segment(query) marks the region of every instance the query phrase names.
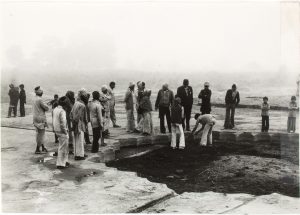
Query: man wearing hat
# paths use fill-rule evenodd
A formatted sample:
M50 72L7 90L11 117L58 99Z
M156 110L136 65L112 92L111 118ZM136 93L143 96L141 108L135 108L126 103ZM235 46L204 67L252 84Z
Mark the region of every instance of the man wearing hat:
M45 112L49 110L48 106L46 105L42 99L43 91L40 86L39 86L35 88L35 92L36 96L34 99L32 106L33 114L33 123L36 129L36 139L37 145L35 153L36 154L46 153L48 151L47 150L44 145L45 145L46 140L45 133L45 128L48 127L46 116ZM40 147L42 147L42 151L40 151Z
M125 106L127 117L127 122L126 131L129 132L133 132L135 130L135 126L134 109L134 103L133 99L134 95L134 88L135 86L133 82L130 82L129 85L128 89L125 95L124 102L125 102Z
M210 89L209 88L209 82L205 82L204 85L204 89L201 90L198 96L198 98L202 100L200 111L201 111L202 115L206 114L210 114L211 110L211 102L210 104L211 94L212 94Z
M14 86L15 85L11 84L9 85L10 89L8 94L10 98L10 101L8 113L8 118L12 117L11 116L11 112L13 112L15 118L17 115L17 108L19 97L19 88Z

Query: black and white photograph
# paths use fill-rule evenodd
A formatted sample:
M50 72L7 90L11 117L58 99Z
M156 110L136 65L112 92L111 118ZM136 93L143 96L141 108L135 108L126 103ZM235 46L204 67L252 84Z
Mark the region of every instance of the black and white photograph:
M75 0L1 0L0 50L1 86L1 213L76 214L120 214L131 213L154 214L300 214L299 163L300 18L300 0Z

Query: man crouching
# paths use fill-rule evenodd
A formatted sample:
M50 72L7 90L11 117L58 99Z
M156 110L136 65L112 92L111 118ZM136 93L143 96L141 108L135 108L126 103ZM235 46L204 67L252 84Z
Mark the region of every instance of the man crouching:
M67 100L66 96L64 96L58 99L58 105L53 111L53 125L54 131L57 136L59 141L58 152L57 160L56 165L58 169L62 169L67 167L69 166L68 159L68 154L69 148L68 150L69 139L67 122L66 115L66 111L65 111L67 104Z
M200 144L202 146L212 146L212 134L213 126L215 125L216 121L216 119L210 114L208 114L200 115L198 112L195 116L196 124L192 132L193 136L194 135L202 131L203 130L201 139ZM199 124L202 124L202 128L199 131L195 132Z

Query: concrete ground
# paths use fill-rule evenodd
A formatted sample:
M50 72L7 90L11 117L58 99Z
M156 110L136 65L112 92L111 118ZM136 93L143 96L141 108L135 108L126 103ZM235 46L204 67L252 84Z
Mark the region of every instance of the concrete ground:
M155 213L266 213L300 213L300 199L276 194L261 196L254 196L247 194L224 194L212 192L198 193L184 193L179 195L165 185L151 182L144 178L139 177L133 172L119 171L114 168L107 167L104 163L100 163L95 159L98 155L88 153L89 157L84 161L74 161L73 156L69 156L71 167L62 171L55 168L55 158L49 153L45 155L34 155L35 141L35 131L31 130L8 128L1 127L1 133L2 193L2 212L43 213L121 213L132 212ZM57 147L52 141L48 141L46 147L51 151L55 151ZM47 132L48 140L53 140L53 133ZM115 131L116 137L119 131Z

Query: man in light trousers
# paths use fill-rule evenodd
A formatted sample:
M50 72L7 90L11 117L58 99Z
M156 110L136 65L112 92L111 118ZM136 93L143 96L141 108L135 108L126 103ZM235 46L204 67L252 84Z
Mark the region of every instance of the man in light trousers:
M69 148L68 146L69 142L68 128L65 109L67 104L66 100L68 99L65 95L58 100L58 105L53 111L53 125L54 131L58 138L59 143L58 150L57 160L56 165L58 169L63 169L69 166L68 160Z
M202 126L202 127L197 133L203 131L202 134L200 144L202 146L212 146L212 129L216 122L216 120L211 114L207 114L201 115L198 113L196 115L195 113L196 124L192 132L193 135L197 134L195 133L195 132L199 124L203 125Z

